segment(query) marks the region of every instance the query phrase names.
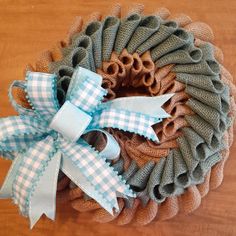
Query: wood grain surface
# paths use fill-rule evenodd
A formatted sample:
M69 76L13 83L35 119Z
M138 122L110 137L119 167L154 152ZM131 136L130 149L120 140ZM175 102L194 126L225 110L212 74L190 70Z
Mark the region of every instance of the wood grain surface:
M63 236L82 235L86 236L99 235L117 235L121 236L144 235L207 235L211 236L218 235L236 235L236 142L234 142L229 159L226 165L224 182L218 189L209 193L203 200L199 209L189 216L179 216L169 221L159 222L143 227L135 227L129 226L121 227L110 224L100 224L91 222L88 215L79 215L67 204L58 204L56 222L42 218L33 230L29 230L28 220L18 214L18 208L9 200L0 200L0 236L23 236L27 235L44 236ZM113 2L102 0L23 0L0 0L0 71L1 75L0 82L0 117L11 115L15 114L8 101L7 92L10 83L14 80L23 78L23 70L28 62L34 62L41 51L50 48L58 39L63 39L69 26L76 15L86 16L91 12L100 10L104 14L110 7ZM206 22L213 28L216 38L216 44L223 49L225 57L225 65L233 75L236 75L236 0L161 0L155 1L147 0L142 2L146 5L145 12L150 13L163 6L167 7L173 13L187 13L192 19ZM2 183L11 162L0 159L0 183ZM120 0L122 4L126 6L134 1Z

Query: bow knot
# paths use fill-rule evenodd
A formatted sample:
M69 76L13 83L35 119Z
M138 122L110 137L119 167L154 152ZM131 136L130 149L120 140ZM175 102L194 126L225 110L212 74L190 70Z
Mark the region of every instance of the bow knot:
M60 109L55 115L52 120L49 126L52 129L58 132L59 133L65 138L73 142L76 142L81 136L89 125L92 119L92 117L77 107L72 104L71 102L67 101L66 101ZM70 125L73 124L73 126Z

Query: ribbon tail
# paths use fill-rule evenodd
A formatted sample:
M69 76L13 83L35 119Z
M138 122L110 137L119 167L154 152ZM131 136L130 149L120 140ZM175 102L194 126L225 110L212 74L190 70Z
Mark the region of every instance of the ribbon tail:
M127 110L111 109L106 109L98 113L94 114L93 119L90 124L89 129L100 128L106 128L110 127L115 128L126 131L132 132L143 136L146 138L150 139L150 140L159 142L159 140L157 136L152 127L153 125L162 121L162 119L157 117L154 117L140 113L128 111Z
M19 154L14 160L6 177L0 191L0 197L1 199L6 198L11 198L12 196L12 186L18 171L20 165L22 160L22 155Z
M29 202L29 212L30 224L31 230L33 227L43 214L44 214L53 221L55 219L56 203L56 198L57 182L58 176L61 160L61 153L57 152L52 158L40 179L33 195L30 199Z
M75 183L87 194L94 199L110 213L113 213L112 208L119 209L117 201L116 191L120 192L127 196L134 197L134 193L133 192L118 173L106 161L99 153L89 146L86 142L81 140L80 143L70 143L63 139L60 143L61 150L64 155L62 168L65 174L70 178L74 178ZM72 167L74 171L73 177L71 174ZM66 170L65 165L70 165ZM81 176L77 177L79 173ZM67 160L70 159L70 162Z
M125 97L119 98L103 103L99 105L98 110L113 109L120 110L124 110L132 112L140 113L144 114L148 116L162 118L167 118L171 116L161 107L161 106L171 98L174 94L175 93L170 93L172 94L168 94L152 97L137 96L129 97Z
M62 166L61 168L64 174L66 174L79 188L89 196L94 199L106 210L111 214L113 214L113 208L109 202L105 201L105 200L103 197L95 188L85 177L80 171L78 167L68 158L67 157L63 157L62 160Z

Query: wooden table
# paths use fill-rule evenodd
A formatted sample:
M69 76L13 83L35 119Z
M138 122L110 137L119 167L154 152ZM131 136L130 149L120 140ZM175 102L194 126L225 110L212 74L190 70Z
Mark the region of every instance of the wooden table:
M226 165L225 172L225 178L221 187L216 190L211 192L207 197L203 199L201 207L192 214L188 216L177 217L169 221L156 223L145 227L136 228L127 226L123 227L114 226L110 224L99 224L90 222L88 216L79 215L71 208L69 204L58 206L56 221L52 222L46 218L41 219L34 229L30 231L28 225L28 220L18 214L18 208L12 204L11 200L0 200L0 236L42 235L46 236L67 235L123 235L185 235L236 235L236 161L235 157L236 149L236 143L235 141L231 151L230 158ZM23 70L28 62L34 62L39 53L45 49L49 48L56 40L63 39L68 27L76 15L85 16L93 11L100 9L103 14L109 9L110 1L100 0L89 0L85 1L79 0L14 0L0 0L0 70L1 74L0 85L0 117L11 115L15 114L9 103L7 96L7 90L11 81L23 78ZM184 0L180 1L170 0L157 0L159 1L145 0L146 12L149 13L162 6L169 8L171 12L176 13L184 12L191 16L193 20L202 20L212 26L216 36L216 44L222 48L225 54L225 66L236 76L236 0ZM10 165L10 161L0 160L0 182L2 183L5 176ZM125 5L127 1L121 0L120 2ZM129 3L134 1L128 0Z

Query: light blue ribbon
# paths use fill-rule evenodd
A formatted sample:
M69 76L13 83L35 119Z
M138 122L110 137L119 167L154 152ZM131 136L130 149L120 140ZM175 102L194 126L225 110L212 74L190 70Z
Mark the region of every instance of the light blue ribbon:
M120 148L115 138L102 128L111 127L137 133L155 141L159 141L151 126L170 116L161 107L173 94L156 97L138 97L120 98L107 102L101 103L106 92L101 86L103 77L80 67L74 73L67 94L67 100L60 109L56 98L55 75L32 72L27 73L27 82L15 81L10 88L9 96L15 109L20 113L20 117L5 118L0 121L0 152L11 154L10 156L15 158L2 187L0 193L1 198L13 197L14 201L22 208L22 212L30 218L31 228L44 213L50 219L55 219L55 200L59 168L78 186L88 195L99 203L105 209L113 215L113 208L119 209L116 197L118 191L120 196L136 196L122 178L109 165L105 160L113 160L119 157ZM48 160L39 164L42 168L42 173L38 174L32 184L32 188L26 189L29 193L24 204L19 203L19 192L15 192L19 184L20 169L28 167L25 161L29 155L27 147L32 149L32 161L37 161L37 155L34 159L33 153L38 150L33 146L41 140L46 140L48 136L54 140L53 145L48 147ZM106 138L106 146L98 153L80 137L92 131L101 132ZM12 96L12 90L15 86L26 90L30 102L34 110L24 108L16 103ZM99 181L100 176L105 177L107 172L109 190L102 187L107 183ZM91 164L84 164L88 155L91 159ZM17 135L10 130L18 128ZM114 121L114 117L121 118ZM134 124L140 124L137 128Z

